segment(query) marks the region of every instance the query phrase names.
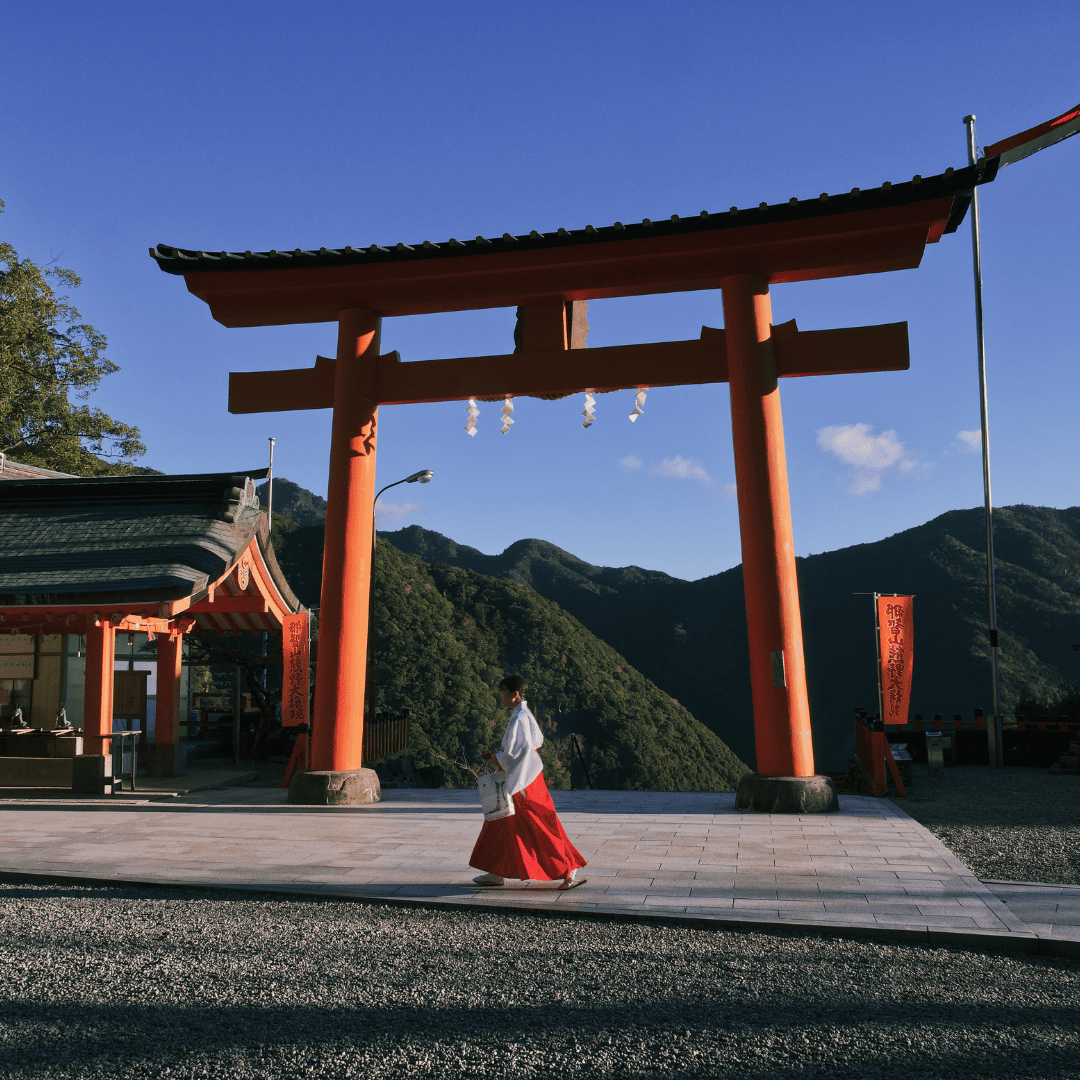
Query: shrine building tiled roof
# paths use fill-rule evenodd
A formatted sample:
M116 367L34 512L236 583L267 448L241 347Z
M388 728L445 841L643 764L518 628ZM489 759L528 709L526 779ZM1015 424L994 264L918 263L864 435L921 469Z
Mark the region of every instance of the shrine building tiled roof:
M282 608L297 611L300 606L278 567L267 536L266 514L261 513L254 482L267 476L268 469L239 473L10 480L0 485L0 608L67 605L111 605L196 600L232 569L255 538Z

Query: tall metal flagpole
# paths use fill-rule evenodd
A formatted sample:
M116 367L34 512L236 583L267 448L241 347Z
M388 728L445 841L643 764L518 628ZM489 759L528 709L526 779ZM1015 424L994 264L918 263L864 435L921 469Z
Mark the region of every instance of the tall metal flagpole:
M995 759L990 763L997 767L1003 766L1002 743L1002 723L999 709L998 640L993 539L993 520L989 447L987 382L986 377L978 192L977 186L972 192L971 215L979 388L980 395L981 433L986 539L986 578L991 675L992 717ZM968 115L963 121L967 128L969 165L975 165L977 160L975 129L975 115Z
M272 508L273 486L273 463L275 440L274 436L269 438L270 445L269 462L268 501L268 531L272 526Z

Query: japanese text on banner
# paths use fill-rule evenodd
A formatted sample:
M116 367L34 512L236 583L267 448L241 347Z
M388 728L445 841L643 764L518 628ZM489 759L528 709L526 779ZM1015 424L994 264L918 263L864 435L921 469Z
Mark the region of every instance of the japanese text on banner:
M286 727L309 723L309 661L308 616L307 612L285 615L282 626L283 677L281 726Z
M882 719L885 724L905 724L908 718L913 664L913 631L912 626L913 596L881 596L877 598L880 668L879 675L882 699Z

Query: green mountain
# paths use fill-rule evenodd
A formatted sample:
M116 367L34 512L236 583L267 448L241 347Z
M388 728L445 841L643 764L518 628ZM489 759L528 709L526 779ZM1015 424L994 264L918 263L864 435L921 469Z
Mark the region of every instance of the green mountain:
M308 525L325 521L327 504L325 500L285 478L275 478L273 482L273 501L272 510L274 520L280 514L298 525ZM267 481L257 487L256 491L262 507L268 507L270 500L270 482Z
M410 748L419 768L440 767L446 783L471 785L473 777L453 763L479 764L481 753L498 747L507 717L497 702L496 686L505 673L521 672L530 684L530 701L545 734L545 774L550 787L568 787L571 779L571 732L575 733L593 784L601 788L664 790L732 790L748 767L713 733L577 621L532 589L442 563L432 566L380 539L377 546L372 632L372 672L376 709L410 709ZM301 602L317 607L321 584L325 505L294 484L286 488L286 499L277 499L284 482L276 481L272 539L280 566ZM301 524L287 516L296 507L302 517L314 509L315 519ZM579 764L577 784L584 783Z
M853 750L853 708L877 712L873 610L868 592L915 593L915 655L912 713L970 716L975 708L991 711L987 650L982 508L951 512L886 539L797 560L816 758L819 770L842 771ZM488 555L416 525L381 535L397 548L431 564L438 563L519 584L556 603L716 734L739 758L752 764L755 758L741 566L693 583L636 567L595 567L543 540L520 540L498 555ZM1080 639L1080 507L1061 510L1020 505L994 511L1002 710L1008 715L1020 697L1046 701L1065 682L1080 681L1080 658L1069 646ZM279 539L275 512L275 543L283 569L302 600L317 604L322 544L321 524L296 527Z
M717 736L553 602L515 583L440 564L430 566L381 540L377 549L372 632L375 709L410 709L410 749L419 767L441 766L448 783L470 785L473 777L451 763L478 764L481 752L497 749L507 717L497 704L496 686L505 673L520 672L530 684L529 699L546 738L543 751L548 786L569 787L571 763L570 732L576 733L595 787L637 790L732 790L747 768Z
M982 509L951 512L884 540L797 560L817 767L827 770L842 770L853 749L852 708L877 712L873 612L870 597L855 593L880 592L915 593L915 656L912 713L970 716L977 706L990 712ZM712 729L742 760L754 761L752 718L741 567L691 583L634 567L617 569L594 567L545 542L526 539L491 557L414 526L384 536L403 550L525 584L558 603ZM1069 643L1080 638L1080 508L1061 510L1020 505L995 511L995 542L1003 712L1009 712L1020 696L1046 699L1054 687L1077 676L1080 663Z

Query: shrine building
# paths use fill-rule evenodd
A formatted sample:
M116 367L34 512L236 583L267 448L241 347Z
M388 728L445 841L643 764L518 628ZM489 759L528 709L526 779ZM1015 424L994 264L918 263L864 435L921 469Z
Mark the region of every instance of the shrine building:
M303 661L290 667L296 687L287 684L282 701L298 715L282 718L294 724L307 722L307 612L294 595L278 566L254 486L267 470L242 473L76 477L5 461L0 469L0 763L0 786L70 787L79 768L98 769L98 780L111 776L117 717L134 715L118 697L131 683L142 686L142 714L154 736L144 750L149 775L181 776L187 768L181 729L188 722L192 688L183 644L191 632L283 634L284 655ZM60 709L73 730L61 730ZM18 709L24 725L12 725Z

